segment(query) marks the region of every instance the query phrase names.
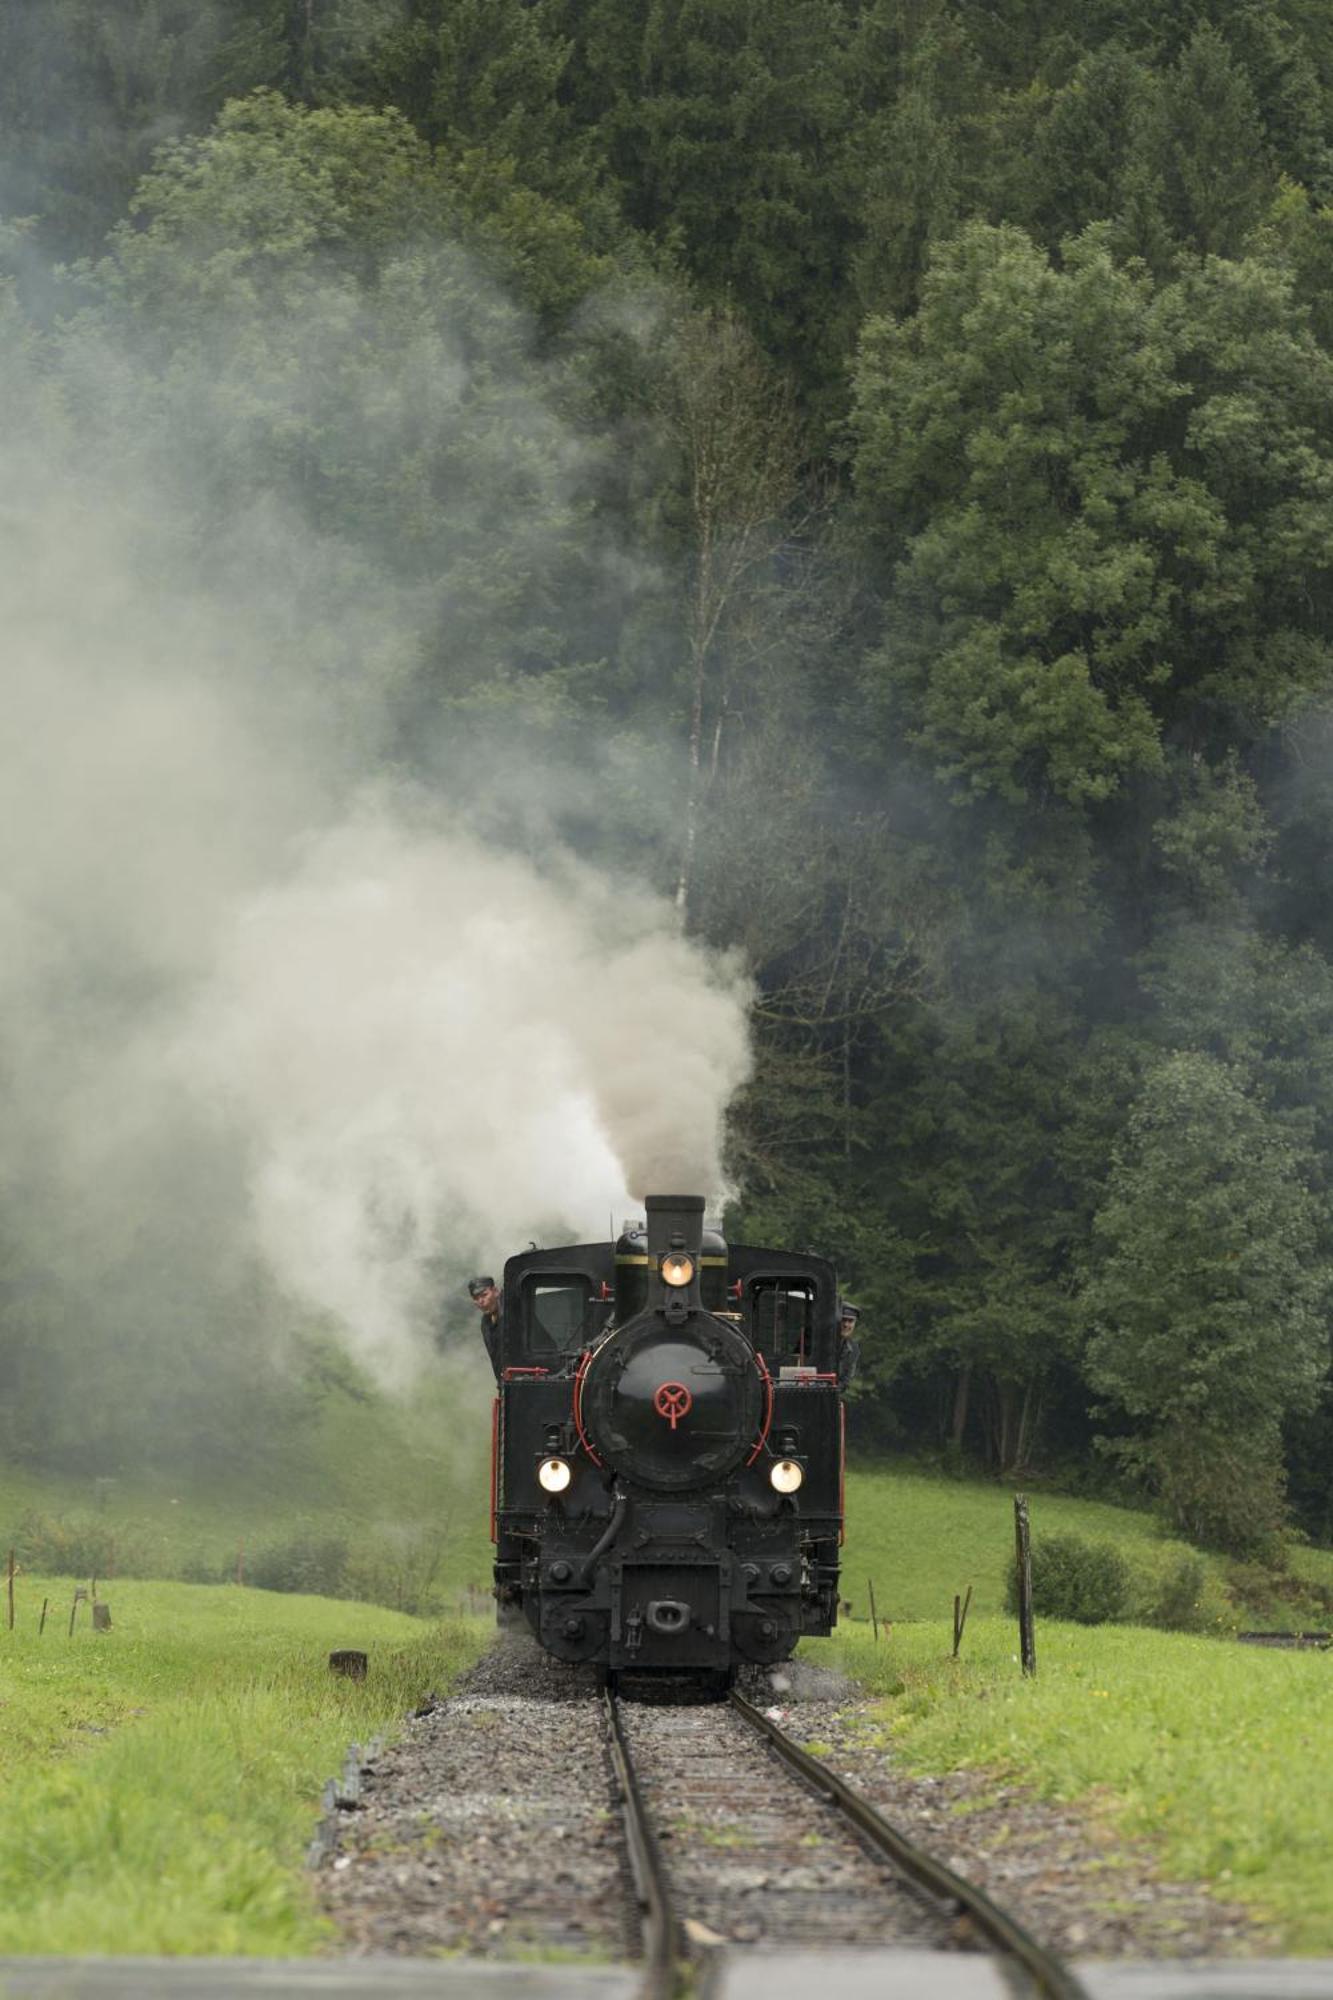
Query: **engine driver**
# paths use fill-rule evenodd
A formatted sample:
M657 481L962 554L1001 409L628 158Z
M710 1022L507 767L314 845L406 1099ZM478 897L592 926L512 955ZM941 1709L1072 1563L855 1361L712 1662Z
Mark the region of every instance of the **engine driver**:
M855 1379L858 1370L860 1357L860 1342L857 1336L859 1309L848 1300L843 1299L839 1301L840 1337L837 1368L837 1382L840 1391L845 1391Z
M468 1293L481 1314L481 1331L487 1354L498 1382L501 1370L501 1337L503 1294L492 1275L480 1275L468 1280Z

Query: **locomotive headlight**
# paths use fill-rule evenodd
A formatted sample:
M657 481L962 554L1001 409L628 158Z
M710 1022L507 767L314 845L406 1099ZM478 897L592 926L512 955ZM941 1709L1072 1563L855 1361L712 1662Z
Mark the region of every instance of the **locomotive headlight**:
M684 1287L692 1281L695 1271L694 1259L682 1252L670 1252L662 1258L660 1269L663 1280L667 1285L674 1287Z
M804 1473L803 1467L795 1460L783 1459L774 1463L770 1471L770 1481L776 1491L785 1495L795 1493L803 1485Z
M564 1492L570 1485L572 1477L571 1467L564 1459L557 1457L549 1457L541 1462L538 1468L538 1480L544 1490L552 1495Z

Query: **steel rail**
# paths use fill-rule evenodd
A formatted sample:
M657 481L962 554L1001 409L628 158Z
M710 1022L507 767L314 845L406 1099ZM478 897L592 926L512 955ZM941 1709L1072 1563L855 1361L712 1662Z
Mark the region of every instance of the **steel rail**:
M676 1988L681 1957L681 1927L673 1906L669 1874L641 1793L624 1732L615 1694L608 1688L602 1692L609 1750L625 1831L644 1939L644 2000L671 2000Z
M1045 2000L1090 2000L1086 1989L1069 1968L1043 1948L1027 1931L982 1892L895 1829L880 1813L823 1763L798 1746L777 1724L733 1690L730 1697L733 1708L754 1731L765 1737L783 1762L851 1822L877 1852L890 1858L905 1875L934 1896L957 1906L996 1950L1019 1962Z

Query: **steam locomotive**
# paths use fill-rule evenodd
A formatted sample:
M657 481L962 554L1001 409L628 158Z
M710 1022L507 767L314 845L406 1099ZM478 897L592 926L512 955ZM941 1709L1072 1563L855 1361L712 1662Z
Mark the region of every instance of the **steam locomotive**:
M645 1224L629 1224L617 1241L529 1251L506 1262L492 1461L492 1529L498 1604L520 1609L542 1646L565 1661L594 1663L608 1675L674 1673L727 1685L740 1662L773 1663L789 1656L802 1634L828 1635L836 1621L843 1500L843 1415L837 1377L838 1303L833 1267L816 1257L732 1245L704 1224L704 1200L696 1195L648 1197Z

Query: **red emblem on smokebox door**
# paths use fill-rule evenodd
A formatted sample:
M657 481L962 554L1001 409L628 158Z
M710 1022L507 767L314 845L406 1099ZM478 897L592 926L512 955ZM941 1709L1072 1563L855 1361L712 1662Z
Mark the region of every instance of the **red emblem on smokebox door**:
M661 1417L668 1419L674 1432L680 1419L688 1413L692 1406L693 1398L691 1391L683 1384L676 1382L665 1382L657 1390L654 1397L654 1408Z

